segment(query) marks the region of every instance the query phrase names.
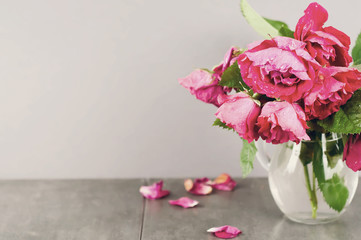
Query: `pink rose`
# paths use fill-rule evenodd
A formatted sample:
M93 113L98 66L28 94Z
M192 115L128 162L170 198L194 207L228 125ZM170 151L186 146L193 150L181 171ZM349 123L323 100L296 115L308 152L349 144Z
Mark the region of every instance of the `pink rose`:
M361 88L361 73L356 69L349 68L343 67L330 67L326 68L320 68L317 73L318 82L316 87L304 98L304 107L307 118L309 120L316 118L321 120L327 117L333 113L338 111L342 105L343 105L350 99L352 95L357 89Z
M240 92L233 95L219 97L219 102L222 103L215 115L224 123L228 126L232 128L243 138L251 142L258 139L257 128L254 126L260 113L260 106L248 95L242 92Z
M315 74L314 67L320 67L309 54L305 49L306 44L297 40L285 37L276 37L272 39L254 43L250 45L248 50L239 56L238 61L243 79L247 85L251 87L255 92L267 95L268 97L277 98L291 102L295 102L304 96L313 86L313 81Z
M312 57L316 59L322 66L348 66L352 59L348 52L350 44L350 38L344 33L330 26L324 28L323 25L328 19L328 13L322 6L315 2L310 4L305 11L305 15L300 18L296 26L296 30L294 35L295 39L300 40L307 43L307 48Z
M343 160L346 161L346 165L355 172L360 170L361 168L361 134L356 134L358 135L350 135L348 140L345 146L343 156Z
M291 141L298 143L302 140L310 140L309 136L307 135L306 130L308 127L306 123L306 118L305 114L300 106L294 103L292 104L285 101L281 102L275 102L267 102L262 109L260 116L259 116L256 124L259 128L259 134L262 139L269 143L271 142L275 144Z
M181 78L177 81L184 87L189 90L189 92L193 95L198 99L204 102L213 104L219 108L220 105L217 99L219 95L224 95L225 91L223 87L218 85L218 80L213 79L212 74L204 70L197 69L185 78Z
M235 47L231 47L227 52L224 57L224 59L222 63L214 68L213 71L213 77L219 80L220 80L223 73L226 69L234 63L239 55L239 49Z

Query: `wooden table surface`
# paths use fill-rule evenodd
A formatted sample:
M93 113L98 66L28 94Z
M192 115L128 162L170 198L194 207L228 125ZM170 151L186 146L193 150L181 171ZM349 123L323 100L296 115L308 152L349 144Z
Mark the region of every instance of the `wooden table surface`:
M357 192L353 202L345 214L336 222L324 225L310 226L294 223L284 218L272 199L266 178L251 178L247 179L237 179L238 187L232 192L223 192L219 191L209 196L191 196L183 189L183 179L164 179L165 189L171 190L171 195L161 200L144 200L138 191L140 186L154 182L155 180L136 179L125 180L30 180L0 181L0 240L136 240L142 239L147 240L211 240L218 239L205 231L211 227L225 225L232 225L240 228L244 233L235 239L250 240L281 239L294 240L298 239L307 240L325 240L335 239L340 240L361 239L361 203L360 188ZM188 196L199 201L200 205L191 209L183 209L179 207L169 205L167 200L179 198L183 196Z

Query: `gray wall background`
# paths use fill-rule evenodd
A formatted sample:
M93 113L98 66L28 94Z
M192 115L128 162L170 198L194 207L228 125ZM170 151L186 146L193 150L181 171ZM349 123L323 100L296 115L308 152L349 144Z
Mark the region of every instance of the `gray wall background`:
M117 0L95 1L84 0L40 1L15 0L11 1L0 1L0 62L1 66L0 111L0 178L95 178L215 176L225 171L235 176L240 176L239 157L242 141L234 134L211 126L216 108L198 101L177 83L177 79L190 73L194 68L211 67L219 63L230 46L234 45L242 47L253 41L261 39L240 15L239 0L184 0L180 1L162 0ZM353 42L361 28L359 13L361 1L320 1L329 11L328 25L333 25L348 34ZM285 21L293 28L310 1L295 1L277 0L271 1L249 0L250 4L264 16ZM257 163L252 176L266 175L265 171Z

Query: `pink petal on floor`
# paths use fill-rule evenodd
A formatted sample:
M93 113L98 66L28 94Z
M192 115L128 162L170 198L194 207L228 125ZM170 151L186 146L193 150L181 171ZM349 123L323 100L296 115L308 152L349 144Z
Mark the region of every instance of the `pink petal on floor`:
M231 191L235 188L236 184L236 183L228 174L224 173L222 174L216 178L212 184L213 187L218 190L227 191Z
M216 237L224 239L229 239L237 237L238 235L242 233L242 231L235 227L227 225L219 227L214 227L207 230L207 232L209 232L213 233Z
M149 186L141 186L139 191L145 198L150 199L157 199L162 198L168 195L169 195L170 192L168 190L164 190L162 189L163 185L163 181L162 180L160 181L155 183Z
M174 205L180 206L184 208L190 208L194 207L199 204L199 202L195 200L193 200L187 197L182 197L176 200L168 200L169 204Z
M186 179L184 182L185 189L190 193L197 195L207 195L211 193L213 189L212 186L208 185L210 182L208 178L204 178L200 179L196 179L193 183L192 179Z
M209 185L213 182L212 181L206 177L202 178L196 178L195 181L197 183L201 183Z

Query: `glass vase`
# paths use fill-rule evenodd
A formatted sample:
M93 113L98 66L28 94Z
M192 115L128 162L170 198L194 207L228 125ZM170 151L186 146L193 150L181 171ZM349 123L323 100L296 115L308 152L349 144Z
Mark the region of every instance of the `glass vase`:
M274 153L269 166L269 184L271 192L276 203L285 216L293 221L308 224L314 224L325 223L333 221L343 214L353 199L358 183L358 174L347 167L343 161L343 141L341 135L333 133L326 134L316 133L311 134L311 141L303 141L298 144L289 142L284 144Z

